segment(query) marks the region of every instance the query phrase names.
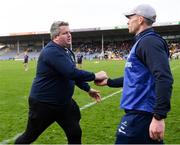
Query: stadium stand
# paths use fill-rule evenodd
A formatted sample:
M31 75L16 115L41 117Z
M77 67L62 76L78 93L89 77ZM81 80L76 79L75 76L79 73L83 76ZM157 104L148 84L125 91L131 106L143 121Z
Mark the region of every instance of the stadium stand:
M126 59L129 52L132 40L132 35L128 33L127 26L116 26L114 27L106 28L102 28L76 29L71 29L73 39L72 46L73 51L74 51L76 55L79 51L83 53L83 58L88 60L105 58L114 59ZM48 32L31 32L29 33L16 33L10 34L6 36L0 36L0 60L18 59L22 59L23 57L22 53L28 48L30 59L37 59L39 55L40 51L47 43L50 39L50 36ZM158 24L154 25L154 29L167 40L170 49L171 57L176 59L179 58L180 46L180 22L173 22L171 23ZM177 55L174 54L177 53Z

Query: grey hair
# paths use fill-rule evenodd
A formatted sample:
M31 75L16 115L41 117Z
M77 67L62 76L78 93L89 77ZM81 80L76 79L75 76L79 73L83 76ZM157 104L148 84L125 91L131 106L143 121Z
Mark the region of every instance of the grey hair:
M151 20L144 17L144 19L146 23L148 26L152 26L153 23L155 23Z
M69 26L69 23L68 22L60 21L56 21L51 25L50 32L50 36L52 40L57 36L59 35L60 31L59 27L62 26Z

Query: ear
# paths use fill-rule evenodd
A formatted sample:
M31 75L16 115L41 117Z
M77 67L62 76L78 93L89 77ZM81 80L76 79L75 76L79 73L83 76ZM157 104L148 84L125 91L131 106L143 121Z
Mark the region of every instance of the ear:
M139 22L139 24L142 24L144 21L144 17L143 16L139 16L139 20L138 18Z
M57 41L59 39L59 35L55 36L54 40Z

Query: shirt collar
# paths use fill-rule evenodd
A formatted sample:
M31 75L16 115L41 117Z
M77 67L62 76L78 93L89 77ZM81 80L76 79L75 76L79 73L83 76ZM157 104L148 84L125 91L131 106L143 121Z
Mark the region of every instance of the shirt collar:
M146 29L134 37L135 42L144 35L150 32L154 32L154 29L153 28L149 28L147 29Z
M51 40L50 43L50 44L54 45L59 48L60 48L65 51L67 51L68 48L65 48L63 47Z

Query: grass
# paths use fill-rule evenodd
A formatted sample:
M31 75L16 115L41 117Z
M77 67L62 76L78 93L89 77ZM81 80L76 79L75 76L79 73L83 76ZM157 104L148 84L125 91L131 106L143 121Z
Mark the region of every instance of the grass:
M0 142L10 139L17 135L19 133L23 132L26 126L27 117L28 113L28 96L35 73L36 67L36 61L30 61L29 66L30 69L28 71L24 71L22 62L18 61L0 61ZM101 102L81 111L82 120L81 118L81 125L83 133L82 140L83 144L113 144L115 139L115 135L116 129L120 121L121 116L123 115L123 111L119 109L120 96L121 94L119 93ZM180 99L178 98L180 93L180 60L175 60L171 62L171 66L174 78L173 94L171 99L172 109L167 118L166 122L165 143L170 144L176 144L180 143L180 116L179 118L180 110ZM94 61L85 61L83 65L83 69L95 72L102 70L105 70L111 78L117 77L123 75L124 65L124 61L100 61L97 63ZM33 143L38 144L66 144L67 142L65 135L61 128L55 123L43 132L43 134ZM83 91L76 87L73 99L74 98L81 107L93 101L93 100ZM89 83L92 87L101 91L101 95L104 97L117 91L121 88L96 87L93 83ZM8 144L9 143L13 143L13 140L9 140Z

